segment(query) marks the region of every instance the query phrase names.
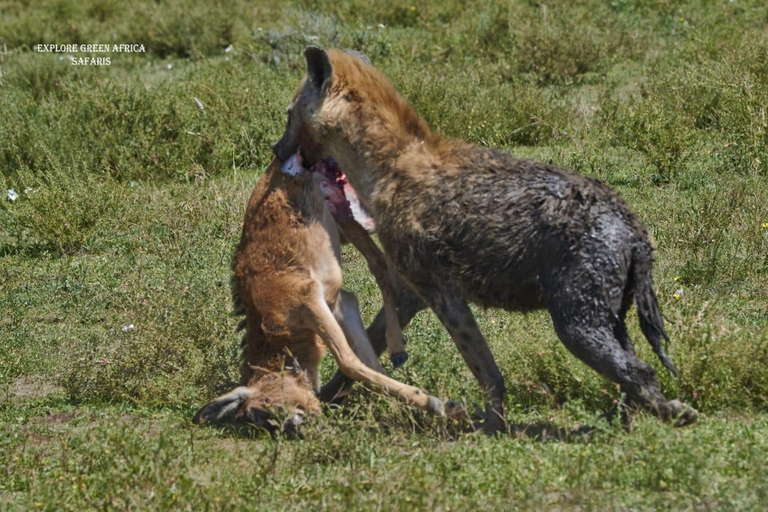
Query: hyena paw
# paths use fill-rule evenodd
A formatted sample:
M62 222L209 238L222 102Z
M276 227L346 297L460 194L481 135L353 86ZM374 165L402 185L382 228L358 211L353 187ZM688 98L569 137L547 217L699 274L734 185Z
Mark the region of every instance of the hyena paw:
M402 366L407 361L408 357L407 352L404 351L400 352L394 353L390 355L390 359L393 366L396 369Z
M692 407L678 400L671 400L668 404L670 411L670 419L674 422L674 426L679 427L687 426L696 422L698 418L698 412Z
M475 420L473 424L476 431L489 435L508 431L508 427L506 421L500 414L492 410L478 411L471 416Z

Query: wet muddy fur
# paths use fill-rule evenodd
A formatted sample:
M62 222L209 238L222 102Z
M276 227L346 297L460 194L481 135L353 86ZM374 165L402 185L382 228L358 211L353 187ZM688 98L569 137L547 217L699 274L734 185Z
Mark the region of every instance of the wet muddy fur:
M292 119L275 152L294 150L300 140L307 151L323 157L334 154L376 222L378 237L398 272L439 317L486 394L486 430L495 430L504 427L503 408L504 381L468 306L468 302L512 311L549 310L558 337L573 354L604 376L619 384L630 406L639 405L663 419L683 426L696 420L696 411L676 400L669 401L661 394L654 369L638 358L626 331L625 316L633 301L637 304L641 330L666 368L676 371L662 349L661 340L667 338L651 280L652 242L642 222L617 193L599 181L551 165L513 158L509 153L444 139L432 133L378 71L339 52L307 49L309 76L291 108L300 129L291 129Z

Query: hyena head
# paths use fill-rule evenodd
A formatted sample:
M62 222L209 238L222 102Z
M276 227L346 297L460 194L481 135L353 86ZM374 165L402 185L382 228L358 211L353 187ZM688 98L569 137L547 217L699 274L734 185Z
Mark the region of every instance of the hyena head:
M372 167L367 160L364 139L368 138L367 131L378 125L368 122L367 113L372 102L368 101L370 91L378 89L381 83L386 81L370 64L368 58L358 52L326 51L313 45L304 50L307 68L307 74L288 108L288 118L285 134L272 150L280 161L285 161L298 151L304 166L309 168L318 162L332 156L348 174L352 186L365 207L371 208L367 202L375 180L370 173ZM349 170L361 171L349 175Z
M347 175L366 207L382 168L406 150L420 144L431 146L439 140L439 136L432 134L426 124L397 92L384 75L374 68L366 57L358 52L332 50L326 51L313 45L305 49L307 74L288 108L288 122L284 135L272 150L282 162L300 149L305 164L310 166L332 155Z
M284 135L273 147L274 154L284 162L300 149L306 163L310 166L319 160L328 156L327 151L329 129L335 124L330 111L338 90L334 85L333 68L329 54L321 48L310 46L304 50L307 67L307 74L287 110L288 120Z
M215 422L234 412L236 421L248 423L273 433L280 431L291 437L299 436L299 427L305 414L315 414L320 412L320 405L309 380L304 373L291 371L275 372L258 369L248 386L241 386L213 400L201 408L193 418L194 423Z

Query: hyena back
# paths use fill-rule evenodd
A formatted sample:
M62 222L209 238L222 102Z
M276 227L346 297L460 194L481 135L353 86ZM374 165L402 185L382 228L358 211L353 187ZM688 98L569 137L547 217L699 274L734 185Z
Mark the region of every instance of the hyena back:
M551 165L521 160L499 151L441 138L428 127L376 69L340 52L310 47L305 51L308 73L291 106L285 135L274 149L280 159L299 148L311 160L333 155L348 172L348 178L376 222L377 232L386 254L405 280L437 314L486 394L486 430L504 427L503 410L504 382L467 302L517 311L548 309L558 337L575 356L621 386L631 404L639 404L663 419L682 425L696 421L697 411L676 400L669 401L661 394L654 369L638 358L626 331L625 316L633 301L637 303L642 331L665 366L674 373L674 368L660 346L666 335L651 280L652 242L641 220L615 192L600 182Z

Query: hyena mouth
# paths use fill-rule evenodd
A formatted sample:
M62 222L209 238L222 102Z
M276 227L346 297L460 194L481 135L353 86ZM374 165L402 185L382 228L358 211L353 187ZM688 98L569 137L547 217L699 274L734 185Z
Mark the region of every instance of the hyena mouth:
M282 164L282 171L292 176L298 176L304 173L315 173L319 178L319 186L327 207L336 219L354 219L369 232L375 232L375 223L371 216L360 202L356 192L350 184L343 171L333 157L330 157L320 160L310 167L300 150Z
M332 156L319 161L312 167L312 171L321 176L320 187L328 207L335 218L352 218L364 227L369 232L375 232L375 222L361 203L356 192L349 182L343 171Z

